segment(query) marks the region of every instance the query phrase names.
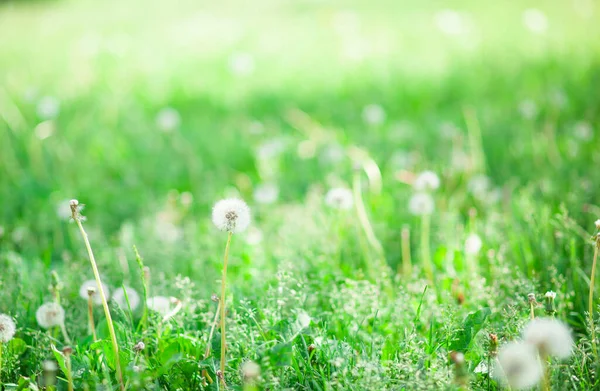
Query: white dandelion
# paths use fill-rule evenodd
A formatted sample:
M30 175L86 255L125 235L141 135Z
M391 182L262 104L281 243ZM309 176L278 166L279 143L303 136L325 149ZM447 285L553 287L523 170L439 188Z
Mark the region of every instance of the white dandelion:
M80 297L87 301L89 297L89 290L92 289L95 291L92 294L92 300L93 304L97 305L101 305L102 301L101 296L98 290L97 280L93 279L94 280L90 280L84 281L80 287L79 292ZM108 300L110 296L110 292L108 286L102 282L102 288L104 292L106 299Z
M554 300L556 297L556 292L550 291L549 291L545 293L545 298L550 300Z
M411 214L416 215L428 215L432 214L435 208L434 198L428 193L420 192L413 195L409 201L409 210Z
M175 109L170 107L166 107L159 111L156 117L156 124L159 129L165 132L170 132L177 129L180 125L181 119L179 112Z
M244 201L240 199L231 198L219 201L214 205L212 215L212 220L214 224L219 230L234 233L239 233L245 231L250 224L251 220L250 209Z
M272 204L276 202L278 198L279 194L279 187L274 183L261 183L255 187L253 195L256 202L260 204Z
M128 299L129 305L132 311L135 311L138 307L141 301L140 296L136 290L130 287L126 286L125 288L121 287L116 290L113 294L113 300L118 304L120 308L125 309L129 308L127 302Z
M245 361L241 366L241 370L244 380L249 381L255 380L256 379L260 376L261 370L260 366L256 363L253 361Z
M56 213L59 219L67 221L71 219L72 215L71 207L70 204L70 200L64 200L60 202L59 202L56 207Z
M65 318L65 312L62 306L54 302L50 302L44 304L37 309L36 314L36 319L39 325L43 328L47 329L58 326L63 327Z
M471 255L477 255L480 251L482 247L483 244L481 239L477 234L473 233L470 233L465 241L465 253Z
M526 342L536 347L542 357L553 356L562 359L568 358L572 353L574 342L571 331L567 325L560 321L552 318L536 318L530 322L525 328L523 332L523 337Z
M511 342L500 349L498 355L491 372L492 376L504 384L509 386L513 389L518 390L528 389L538 384L542 378L543 374L543 369L535 348L531 345L519 342Z
M346 188L333 188L326 193L325 200L325 204L329 207L334 209L338 209L345 210L351 209L354 204L354 199L353 194L351 190Z
M147 303L149 309L158 313L163 316L167 315L171 310L171 299L167 297L161 296L156 296L154 297L148 298Z
M380 105L374 104L369 104L363 108L362 116L365 123L369 125L380 125L385 122L386 114L384 110Z
M440 180L438 175L434 171L426 170L428 171L421 172L416 178L412 186L418 191L432 191L438 189L440 185Z
M16 325L12 317L4 314L0 314L0 342L5 343L9 342L14 336L16 332Z

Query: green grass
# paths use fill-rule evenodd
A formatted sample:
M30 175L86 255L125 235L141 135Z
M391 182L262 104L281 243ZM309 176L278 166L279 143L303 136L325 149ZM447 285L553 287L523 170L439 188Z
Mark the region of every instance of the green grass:
M133 249L135 244L151 274L149 295L173 296L182 301L183 309L169 321L152 312L146 322L142 310L124 311L111 302L126 380L131 389L199 389L204 368L214 377L220 359L219 330L207 341L216 306L209 298L219 290L225 236L210 224L211 205L231 194L246 199L253 210L252 230L233 238L229 270L227 382L232 389L244 389L241 368L248 359L261 365L260 390L404 390L457 389L449 352L464 352L471 390L498 390L497 382L474 369L488 358L489 333L498 334L501 345L518 337L529 316L528 293L557 292L557 316L572 326L577 343L572 359L551 364L553 390L598 389L598 358L591 349L586 316L595 219L600 218L598 197L600 52L595 14L586 19L568 2L486 4L474 2L351 2L342 8L334 2L232 2L216 6L184 0L175 7L168 2L21 2L0 4L0 38L0 81L0 311L17 319L17 336L3 348L0 383L42 382L42 361L57 357L50 346L64 347L63 338L36 325L35 312L42 303L54 300L49 287L55 270L61 281L60 298L75 351L72 358L75 389L117 389L112 352L102 309L94 308L100 342L94 343L87 327L87 304L78 294L82 282L93 277L77 227L56 215L60 205L73 197L85 204L85 224L104 280L113 290L125 284L141 292L143 279ZM414 173L429 169L441 175L429 237L436 284L427 283L422 267L421 221L407 210L414 189L398 179L399 172ZM324 194L332 187L352 185L362 154L379 168L382 186L361 171L362 199L382 253L369 240L355 210L335 211L324 205ZM469 34L446 36L436 28L434 14L444 7L463 11L469 17ZM546 34L533 34L522 25L522 11L532 6L543 10L550 21ZM468 273L464 242L471 231L483 238L475 275ZM233 75L228 66L232 53L251 53L256 68L250 76ZM265 206L253 201L253 190L262 182L275 182L280 191L277 203ZM155 117L166 106L178 110L182 124L171 133L158 130ZM413 273L402 276L401 230L410 228ZM43 96L58 98L61 108L57 117L45 120L35 112ZM336 33L332 25L341 11L355 10L361 24ZM387 115L383 124L366 124L362 110L371 103L381 106ZM469 191L469 182L481 175L488 177L491 187L480 198ZM532 118L522 115L523 102L534 102L537 109ZM313 321L302 328L297 317L306 312ZM207 343L214 346L209 360L202 359ZM147 347L137 355L132 348L141 340ZM61 369L57 389L68 389ZM363 51L362 60L345 56Z

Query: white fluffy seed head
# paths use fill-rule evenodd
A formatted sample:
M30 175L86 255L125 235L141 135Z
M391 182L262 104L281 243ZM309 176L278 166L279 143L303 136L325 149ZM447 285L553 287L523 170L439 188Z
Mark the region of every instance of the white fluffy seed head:
M241 369L243 377L246 380L253 380L257 379L260 375L261 370L259 365L253 361L247 361L242 364Z
M79 293L81 298L87 301L89 297L90 288L94 290L92 294L92 303L96 305L101 305L102 301L98 286L96 280L87 280L83 282L80 288ZM104 292L106 299L108 300L110 296L109 288L106 284L102 283L102 288Z
M483 244L481 238L476 234L475 233L470 233L465 241L465 253L471 255L477 255L480 251L481 249Z
M527 325L523 332L523 337L526 342L536 347L542 357L547 356L553 356L563 360L571 355L574 343L571 331L567 325L560 321L552 318L536 318Z
M423 193L417 193L412 196L409 202L409 211L414 215L429 215L433 213L435 206L433 198L429 193Z
M418 191L432 191L438 189L440 185L440 180L438 176L435 172L429 170L420 173L416 178L412 186Z
M148 308L153 311L157 312L163 316L167 315L171 310L171 301L169 298L162 296L157 296L148 298L147 303Z
M14 320L9 316L4 314L0 314L0 343L6 343L10 341L14 336L16 332L16 326Z
M353 194L351 190L346 188L333 188L326 193L325 200L325 204L329 207L335 209L347 210L352 208L354 204L354 199Z
M113 300L118 304L121 309L126 310L129 308L127 302L128 299L130 308L131 306L131 311L135 311L138 307L141 301L140 296L136 290L130 287L126 286L124 290L121 286L113 294Z
M232 198L230 199L225 199L218 202L214 205L212 215L212 220L214 224L219 230L234 233L239 233L244 231L249 227L251 219L250 209L244 201L239 199Z
M53 327L60 326L64 324L65 314L63 307L56 303L50 302L51 303L46 303L39 307L36 313L36 319L39 325L43 328L48 329Z
M516 390L522 390L531 388L540 382L543 375L543 369L535 348L531 345L519 342L512 342L500 348L497 359L492 368L491 374L494 378Z
M599 219L595 221L595 225L596 229L600 230L600 219Z
M545 298L550 300L554 300L556 297L556 292L550 291L549 291L545 293Z

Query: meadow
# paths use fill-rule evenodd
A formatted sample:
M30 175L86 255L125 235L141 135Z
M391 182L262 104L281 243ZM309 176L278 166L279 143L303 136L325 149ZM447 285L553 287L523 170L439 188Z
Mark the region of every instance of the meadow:
M0 390L375 390L600 390L598 285L593 272L600 244L600 132L600 32L598 4L592 0L511 2L350 0L342 4L329 0L203 3L202 1L0 1ZM224 259L228 259L225 296L222 289Z

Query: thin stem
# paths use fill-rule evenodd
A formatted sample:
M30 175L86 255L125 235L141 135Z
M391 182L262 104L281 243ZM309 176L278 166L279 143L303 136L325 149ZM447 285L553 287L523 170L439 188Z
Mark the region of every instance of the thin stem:
M595 272L597 263L598 255L600 244L600 239L597 235L594 253L591 274L590 280L589 299L589 307L588 309L590 326L591 330L591 340L594 356L597 356L597 351L595 331L593 304L593 300L595 284Z
M60 324L60 329L62 333L66 343L70 345L72 343L66 329L64 322Z
M427 214L422 215L421 228L421 254L423 265L424 270L428 279L433 285L434 279L432 263L430 252L430 220L431 216Z
M214 331L216 327L221 310L221 301L219 300L213 321L211 327L204 356L204 360L208 359L210 355L212 339L214 334ZM202 372L203 375L210 384L212 384L213 380L205 369Z
M78 226L86 247L92 268L97 284L106 318L110 336L114 352L116 372L120 387L121 390L125 390L121 368L120 362L119 351L116 335L111 315L109 309L105 293L103 289L101 280L95 259L88 237L84 229L80 218L76 218L75 220Z
M74 390L73 381L72 370L71 359L69 354L65 354L64 357L65 357L65 361L67 372L66 374L67 378L68 387L68 391L72 391Z
M226 386L225 381L225 374L226 352L226 329L225 325L226 303L226 284L227 266L230 246L233 234L232 232L229 232L225 250L223 267L223 271L221 285L221 296L220 300L221 308L221 358L220 362L221 380L221 384L224 388Z
M411 275L412 269L411 255L410 246L410 229L407 227L403 227L401 233L401 240L402 262L402 272L405 278L407 278Z
M533 301L530 301L530 319L533 320L535 319L535 313L534 309L535 305Z
M2 366L3 362L2 361L3 357L2 355L3 349L3 345L4 344L0 343L0 385L3 384L2 381Z
M546 356L541 356L542 363L544 374L542 381L542 391L551 391L550 369L548 364L548 360Z
M93 312L93 306L92 297L93 296L89 295L88 300L88 310L89 324L91 332L92 332L93 340L95 342L97 341L97 337L96 332L94 319Z
M142 299L143 312L142 317L138 326L138 330L142 326L145 330L147 326L148 314L148 309L147 302L149 294L148 291L148 285L149 281L147 280L144 266L142 257L141 257L136 246L133 246L134 252L141 276L143 291L143 301Z

